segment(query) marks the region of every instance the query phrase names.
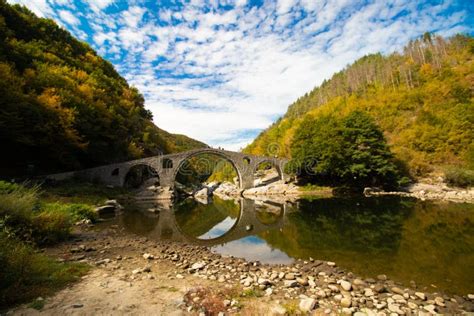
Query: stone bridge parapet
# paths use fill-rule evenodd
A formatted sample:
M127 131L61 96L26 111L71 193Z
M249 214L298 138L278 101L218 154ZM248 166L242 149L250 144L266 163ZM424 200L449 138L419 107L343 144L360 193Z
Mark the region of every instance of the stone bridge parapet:
M254 174L258 166L263 163L267 162L271 164L276 168L281 180L287 181L289 178L285 171L285 166L289 160L282 158L258 156L242 153L210 148L202 148L184 152L166 155L162 155L139 159L125 162L106 165L93 168L63 173L54 174L46 176L47 179L60 180L64 180L70 178L78 178L93 182L97 181L107 185L111 185L115 187L123 187L125 184L126 177L132 167L139 165L143 165L152 168L156 173L162 187L175 187L175 181L178 172L188 158L197 156L201 154L213 154L222 157L232 164L238 174L239 184L241 189L248 189L254 187Z

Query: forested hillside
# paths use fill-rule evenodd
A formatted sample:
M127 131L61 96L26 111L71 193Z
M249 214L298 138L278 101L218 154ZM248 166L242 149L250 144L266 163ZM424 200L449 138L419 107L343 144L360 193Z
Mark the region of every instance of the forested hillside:
M398 163L407 167L413 177L422 177L434 172L442 172L451 165L472 170L474 166L474 107L473 103L474 71L474 40L471 36L457 35L447 39L426 34L421 38L410 42L401 53L396 52L387 56L380 54L369 55L361 58L293 103L284 116L263 132L243 151L255 154L267 154L291 157L295 135L299 135L300 149L305 149L304 130L308 129L318 118L327 117L342 119L357 111L368 114L382 131L394 156ZM313 136L322 131L315 130Z
M109 62L100 57L85 43L77 40L68 32L49 19L38 18L26 8L16 5L12 6L0 0L0 141L2 145L2 156L0 170L2 176L30 173L40 173L81 168L152 155L181 151L206 145L182 135L173 135L158 128L153 124L151 111L144 109L144 99L137 89L130 87Z

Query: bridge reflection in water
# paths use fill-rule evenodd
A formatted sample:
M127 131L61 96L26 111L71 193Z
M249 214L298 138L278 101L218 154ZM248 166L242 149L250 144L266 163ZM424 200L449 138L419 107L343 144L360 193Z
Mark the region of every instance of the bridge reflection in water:
M256 201L242 198L233 200L223 200L215 198L205 203L201 203L193 199L188 199L174 205L166 202L162 203L146 201L137 204L137 208L134 212L128 211L120 216L121 226L134 233L156 240L169 240L211 247L219 246L265 232L269 230L282 229L285 223L285 215L288 209L288 204L282 204L271 202Z

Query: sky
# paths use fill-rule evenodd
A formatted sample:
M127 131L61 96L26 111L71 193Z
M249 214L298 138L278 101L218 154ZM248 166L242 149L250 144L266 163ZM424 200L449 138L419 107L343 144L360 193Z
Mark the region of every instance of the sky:
M132 85L138 88L145 97L145 106L153 112L155 124L172 133L185 134L215 147L219 146L229 150L238 150L253 140L260 132L285 113L288 106L298 98L358 58L370 53L389 53L400 49L409 41L428 31L447 36L460 32L472 34L474 28L473 7L469 0L435 1L396 0L366 1L334 0L329 1L309 0L190 0L186 1L174 0L9 0L10 3L22 3L39 16L52 18L76 37L88 43L103 57L112 62L118 71Z

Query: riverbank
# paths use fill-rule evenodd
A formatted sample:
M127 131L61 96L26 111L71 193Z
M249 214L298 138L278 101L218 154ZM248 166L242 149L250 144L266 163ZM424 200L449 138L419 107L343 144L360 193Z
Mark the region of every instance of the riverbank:
M169 242L157 242L128 233L117 226L104 224L95 225L83 224L76 227L73 240L43 250L60 261L88 263L94 267L90 273L79 282L51 297L44 298L44 306L41 311L45 314L155 314L180 315L189 313L194 314L218 315L235 314L247 315L322 314L352 314L363 313L372 315L396 313L400 315L441 313L456 314L474 311L474 297L470 295L464 297L425 292L414 283L409 287L404 287L381 274L375 279L361 278L338 267L336 263L310 259L303 261L299 260L290 265L268 265L215 254L205 247ZM39 312L25 305L10 311L8 315L31 315Z
M460 188L450 187L446 184L442 182L435 182L432 181L428 182L419 182L411 185L403 191L394 191L388 192L380 190L376 188L366 188L363 193L367 196L371 196L394 195L406 197L412 197L423 200L439 200L456 202L461 203L474 203L474 188Z

